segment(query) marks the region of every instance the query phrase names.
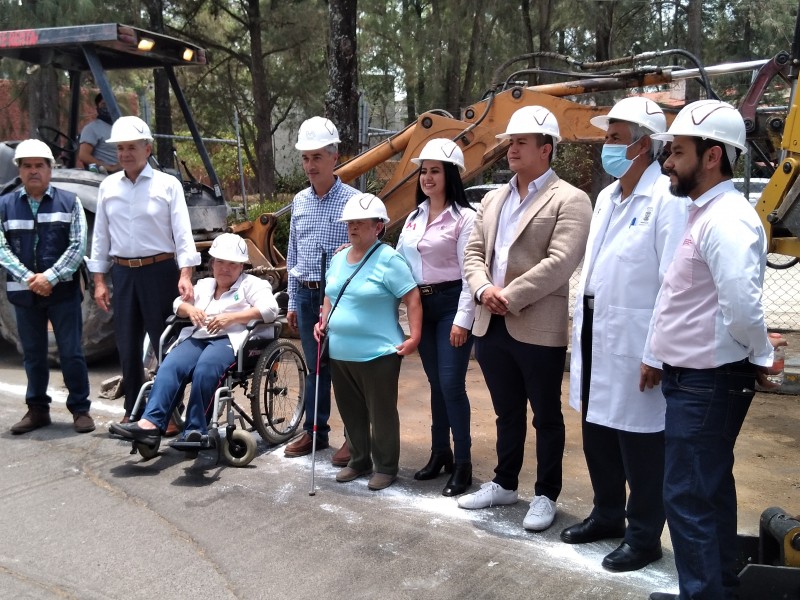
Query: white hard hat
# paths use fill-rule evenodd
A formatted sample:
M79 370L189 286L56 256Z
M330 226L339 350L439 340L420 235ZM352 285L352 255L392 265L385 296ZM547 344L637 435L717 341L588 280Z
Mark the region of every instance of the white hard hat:
M340 143L338 132L334 124L328 119L321 117L312 117L301 124L298 134L298 140L295 146L297 150L304 151L320 149L332 144L336 144Z
M232 262L243 263L249 262L249 258L247 245L244 239L237 234L229 233L224 233L215 238L209 251L210 255L215 258Z
M349 198L341 214L340 222L375 218L380 220L385 223L389 222L389 217L384 204L381 199L374 195L369 193L360 193Z
M736 156L735 149L741 150L743 154L747 152L745 126L741 114L730 104L717 100L701 100L686 105L678 114L666 133L661 133L650 135L654 139L665 141L672 141L675 136L689 136L715 140L723 143L726 147L727 153L731 166L734 165Z
M42 158L48 160L50 167L54 165L55 159L49 146L40 140L34 139L28 139L19 143L16 148L14 158L14 164L18 167L22 158Z
M663 133L666 129L666 119L662 109L652 100L639 96L635 96L622 99L613 106L607 115L594 117L590 119L591 124L605 131L608 130L610 120L618 120L637 124L648 129L653 133Z
M540 106L525 106L515 111L511 117L504 133L496 135L496 138L501 140L510 138L513 134L532 134L537 133L552 136L555 143L561 140L558 123L554 114L544 107Z
M457 166L462 173L465 169L464 156L462 151L456 143L446 138L436 138L428 141L417 158L412 158L411 162L417 165L421 165L423 161L428 160L440 161L453 164Z
M137 141L144 140L152 143L153 139L149 126L141 119L135 116L122 116L113 123L111 131L111 136L106 141L111 144Z

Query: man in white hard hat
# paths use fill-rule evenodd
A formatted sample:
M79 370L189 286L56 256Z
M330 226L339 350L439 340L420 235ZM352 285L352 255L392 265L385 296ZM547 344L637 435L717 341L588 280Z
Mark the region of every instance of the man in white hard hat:
M28 379L26 394L27 414L10 429L13 434L22 434L50 424L50 398L47 393L49 378L48 347L48 322L50 323L58 346L61 370L68 393L66 405L73 416L74 428L78 433L87 433L96 429L90 411L88 372L81 344L82 326L80 269L85 251L87 233L86 222L81 203L75 194L50 186L54 158L49 147L39 140L30 139L18 143L14 158L23 187L0 197L0 265L6 272L8 298L15 308L18 333L23 350L25 371Z
M293 199L287 262L289 299L287 317L290 327L299 333L309 370L305 387L305 420L302 435L285 448L285 457L301 457L312 452L316 384L319 380L317 411L317 450L329 447L329 430L328 421L331 410L331 377L327 359L322 360L318 377L316 371L317 343L314 338L314 325L319 321L321 265L321 252L327 252L327 268L335 250L348 241L346 224L338 221L348 199L359 192L354 188L343 183L334 173L338 157L339 132L331 121L322 117L313 117L301 123L295 148L301 152L303 170L311 185L297 194ZM333 456L332 461L335 466L346 466L350 458L346 441Z
M565 432L560 396L568 338L568 283L584 252L592 210L588 195L559 178L550 166L560 135L555 115L542 106L526 106L513 113L505 133L496 137L510 140L507 156L509 166L515 174L510 183L484 196L465 252L464 273L478 304L472 331L476 337L475 353L490 392L497 419L497 463L494 480L483 485L479 491L459 498L459 506L470 510L518 502L518 477L523 463L528 403L532 408L536 433L537 476L532 500L522 527L533 532L547 529L554 521L557 499L562 487L562 466Z
M671 193L691 199L688 222L659 292L641 371L641 389L649 388L659 382L663 365L662 389L666 399L664 504L679 578L680 596L657 592L650 595L651 600L702 598L725 599L737 597L737 519L736 496L733 473L734 445L754 394L757 379L766 384L766 372L772 361L772 346L767 335L761 299L768 241L761 223L745 197L735 189L731 179L737 157L746 150L745 125L737 109L718 100L702 100L683 107L666 133L651 135L656 140L671 141L671 154L663 166L671 181Z
M667 123L661 107L645 97L628 97L617 103L606 116L594 117L590 122L606 132L602 153L603 169L617 180L601 191L597 198L573 314L570 378L570 405L581 412L583 449L594 493L592 513L580 523L562 530L561 538L565 543L582 544L609 538L624 538L620 546L604 558L601 565L610 571L630 571L639 569L662 557L660 540L665 521L662 498L665 400L659 388L639 392L640 367L656 296L687 219L686 199L669 194L669 181L655 157L662 144L649 138L651 133L664 133Z
M152 137L148 125L137 116L124 116L114 123L109 143L116 144L118 159L123 170L109 176L100 184L89 267L93 275L96 301L101 310L108 311L113 307L116 339L122 369L125 404L123 423L128 421L144 377L142 352L145 332L156 346L165 326L165 320L171 313L176 291L187 303L193 299L192 268L200 263L200 256L196 249L182 186L177 178L152 168L148 161L152 151ZM110 272L114 292L112 298L104 275ZM172 427L167 434L177 433L177 428Z

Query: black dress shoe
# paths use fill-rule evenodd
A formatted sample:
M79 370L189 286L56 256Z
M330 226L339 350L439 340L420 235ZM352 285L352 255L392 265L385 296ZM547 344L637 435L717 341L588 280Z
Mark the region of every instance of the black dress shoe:
M620 538L625 536L625 529L624 525L614 526L603 524L591 517L589 517L582 522L569 527L563 530L560 535L561 540L566 543L573 544L579 544L588 543L610 538Z
M130 422L125 424L111 423L109 429L112 433L131 440L143 443L149 446L154 446L160 442L161 433L159 429L145 429L140 427L137 422Z
M450 497L462 494L472 485L472 462L466 462L464 463L455 463L453 471L447 483L442 492L442 495Z
M446 451L433 451L427 464L420 470L414 474L414 479L419 480L428 480L437 477L442 469L447 473L451 473L453 468L453 452L448 448Z
M608 570L618 572L624 572L637 570L642 568L653 562L662 558L662 551L660 546L649 550L637 550L624 541L619 547L605 557L602 562L602 566Z
M679 595L675 594L659 592L650 593L649 600L679 600Z

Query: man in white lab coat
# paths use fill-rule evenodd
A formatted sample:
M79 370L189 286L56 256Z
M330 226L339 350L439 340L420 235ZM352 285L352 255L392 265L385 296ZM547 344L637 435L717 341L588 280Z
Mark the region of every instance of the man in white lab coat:
M629 97L618 102L606 116L592 118L592 124L607 131L601 157L605 171L618 179L599 193L591 225L573 319L570 385L570 405L582 412L583 447L594 492L593 509L588 518L560 533L563 542L577 544L612 538L624 538L619 547L605 557L601 565L610 571L633 571L662 557L660 539L665 521L662 497L665 399L658 387L639 392L640 367L656 296L687 219L687 200L670 195L668 177L662 175L651 134L666 131L666 120L659 106L644 97ZM630 489L626 504L626 482Z

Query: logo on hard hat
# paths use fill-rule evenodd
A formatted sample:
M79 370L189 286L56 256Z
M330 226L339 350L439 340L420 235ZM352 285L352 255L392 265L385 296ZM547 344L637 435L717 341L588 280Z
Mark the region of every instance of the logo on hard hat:
M362 209L367 210L370 206L374 199L379 199L373 195L365 195L363 196L358 201ZM366 200L366 205L365 203Z
M449 158L452 158L452 156L459 147L452 141L447 144L443 144L441 149L444 155Z
M728 106L719 105L707 113L698 120L695 119L695 114L701 112L695 109L691 111L691 118L694 125L699 125L702 123L715 112L720 109L729 108ZM699 108L704 108L702 107L696 107Z

